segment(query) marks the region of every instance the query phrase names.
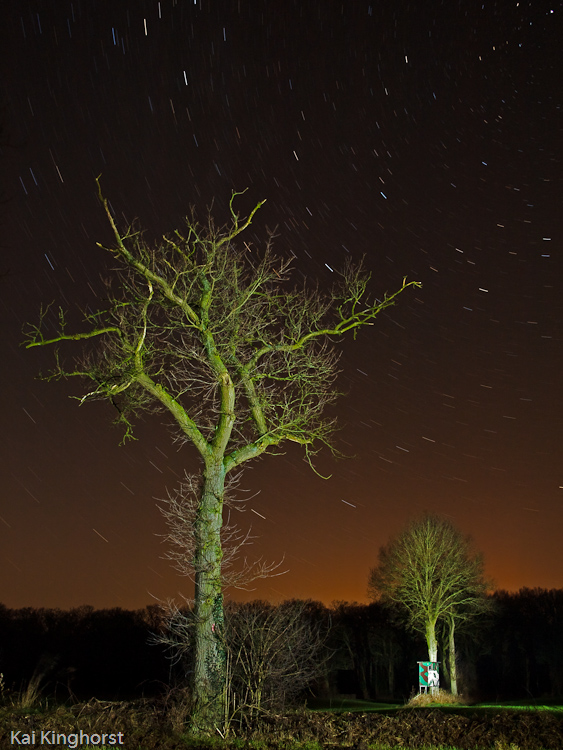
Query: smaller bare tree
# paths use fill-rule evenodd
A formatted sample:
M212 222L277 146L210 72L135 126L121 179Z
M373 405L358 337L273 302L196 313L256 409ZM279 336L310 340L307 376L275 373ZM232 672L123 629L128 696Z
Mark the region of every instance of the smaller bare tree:
M320 623L313 623L307 615L305 601L290 600L275 606L266 602L258 601L242 604L231 604L227 606L225 634L229 664L232 715L253 718L266 711L281 710L301 693L320 675L323 666L322 651L326 633L322 633Z
M280 711L290 704L322 674L327 656L325 645L328 630L317 618L309 617L307 602L290 600L277 605L262 601L244 603L226 602L225 607L225 619L222 637L227 658L227 673L223 735L227 734L233 723L243 724L271 711ZM172 660L183 663L185 670L190 671L193 657L193 611L189 608L177 608L170 610L166 631L154 637L156 641L169 647Z
M462 623L467 624L488 607L486 593L490 585L484 578L482 556L473 550L470 538L466 537L447 520L428 513L414 521L401 533L380 549L378 566L370 571L368 590L369 598L378 599L405 619L408 627L425 634L430 662L438 661L437 624L443 622L448 634L449 673L452 693L457 694L455 628Z

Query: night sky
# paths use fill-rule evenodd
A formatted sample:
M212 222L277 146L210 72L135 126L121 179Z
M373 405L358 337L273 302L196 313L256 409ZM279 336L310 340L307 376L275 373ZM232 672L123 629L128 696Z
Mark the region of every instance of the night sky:
M276 252L294 256L295 277L328 286L346 259L365 257L377 295L399 288L403 275L424 285L401 294L397 305L343 346L338 446L349 458L338 461L323 453L316 464L326 481L313 474L296 447L248 465L241 484L250 497L243 521L258 536L249 555L284 560L288 574L265 581L239 598L366 601L367 576L381 545L424 509L445 515L476 541L497 588L563 587L562 237L563 233L562 6L560 2L297 0L30 0L8 0L2 5L1 183L1 407L3 418L0 524L0 601L9 607L140 606L191 591L163 558L165 524L154 503L199 463L194 450L176 447L157 417L138 424L137 441L122 447L110 404L97 402L80 407L69 396L83 393L80 381L43 382L35 377L53 365L53 350L22 348L22 325L38 320L40 303L99 307L111 259L95 242L111 243L110 229L95 192L98 175L121 227L137 217L152 238L179 227L192 204L203 219L210 203L219 223L226 221L231 190L249 189L237 205L242 213L267 198L245 239L262 247L268 228L277 228Z

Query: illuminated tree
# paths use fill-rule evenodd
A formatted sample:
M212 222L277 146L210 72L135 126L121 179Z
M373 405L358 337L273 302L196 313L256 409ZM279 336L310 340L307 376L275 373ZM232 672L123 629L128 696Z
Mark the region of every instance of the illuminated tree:
M93 384L79 400L107 399L116 407L127 438L132 435L132 418L141 411L161 412L172 418L177 439L195 445L204 467L196 479L189 476L163 509L170 525L171 557L183 573L191 573L195 581L194 668L192 685L195 698L194 729L209 729L224 716L225 657L221 635L223 624L223 585L234 582L232 560L224 558L221 534L244 543L223 519L226 478L236 476L241 465L288 440L302 445L307 459L329 441L335 422L322 414L337 397L335 382L339 367L335 341L374 321L412 281L380 300L368 299L369 273L348 264L332 292L288 286L290 263L273 256L270 239L262 255L245 243L237 248L233 241L247 228L263 202L257 204L246 219L241 220L232 205L237 193L231 197L229 224L219 228L210 216L202 226L192 214L183 233L177 231L151 246L134 227L120 231L98 184L99 196L116 240L109 250L117 267L107 285L108 300L102 309L84 316L85 332L68 333L64 311L43 310L39 325L28 327L26 347L54 345L81 340L90 344L68 369L57 356L57 367L50 377L81 377ZM268 574L268 566L242 572L243 576ZM55 325L56 335L46 335L46 327Z
M482 556L473 551L470 539L466 537L448 521L435 515L425 514L421 519L413 521L405 530L380 549L378 566L372 569L369 576L368 593L372 599L379 599L383 604L401 613L410 628L425 634L430 662L438 662L437 624L442 623L446 629L448 641L449 671L452 692L457 695L457 682L455 642L455 628L466 624L489 607L485 595L490 585L484 580Z

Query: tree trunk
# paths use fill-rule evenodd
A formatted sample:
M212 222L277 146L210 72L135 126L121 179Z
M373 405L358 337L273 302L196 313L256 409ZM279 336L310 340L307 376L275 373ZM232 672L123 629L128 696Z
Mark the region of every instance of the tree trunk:
M456 696L458 695L457 680L456 657L455 642L454 634L455 628L455 619L452 617L449 624L449 662L450 684L450 690L452 694Z
M444 640L442 644L442 663L441 661L442 667L441 675L443 675L446 684L450 685L449 658L449 635L446 635Z
M205 466L203 488L195 523L196 546L194 564L196 573L194 614L195 618L195 654L192 681L194 704L192 719L192 732L214 732L216 727L223 727L225 719L226 681L226 655L222 637L224 626L223 598L221 583L221 571L222 551L220 534L221 530L225 473L222 461Z
M426 627L426 637L429 655L429 661L433 662L437 662L437 642L435 629L436 621L428 621ZM430 688L432 693L436 692L438 688L434 686Z
M395 677L394 661L390 653L388 660L388 692L390 697L394 697L395 684L394 675Z
M433 662L437 662L437 642L435 630L435 621L428 621L426 625L426 639L428 648L429 656L429 661Z

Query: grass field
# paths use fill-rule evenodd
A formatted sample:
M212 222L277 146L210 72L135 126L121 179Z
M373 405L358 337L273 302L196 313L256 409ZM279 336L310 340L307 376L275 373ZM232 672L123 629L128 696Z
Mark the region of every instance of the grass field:
M442 710L467 711L483 710L496 712L505 710L514 711L544 711L563 712L563 701L542 699L535 700L523 699L503 702L476 702L442 703L438 700L427 704L430 708L438 708ZM339 712L361 712L365 713L378 712L392 712L405 709L405 704L390 701L384 702L376 702L367 700L344 698L325 699L314 698L307 700L307 709L312 711Z
M374 702L365 700L340 698L330 699L320 699L312 698L307 701L307 709L314 711L345 712L363 712L388 711L402 708L404 704L389 702Z

